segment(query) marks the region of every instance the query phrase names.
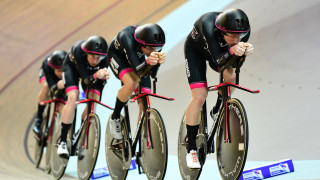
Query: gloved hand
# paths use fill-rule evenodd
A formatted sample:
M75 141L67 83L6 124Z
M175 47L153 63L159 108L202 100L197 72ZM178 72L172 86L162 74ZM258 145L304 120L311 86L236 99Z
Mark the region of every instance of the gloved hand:
M246 43L242 42L238 42L237 44L231 47L231 51L234 55L239 56L241 56L245 53L246 49Z
M158 56L159 58L158 62L159 64L163 64L166 60L166 54L163 52L158 52Z
M146 59L147 63L148 64L153 66L154 65L158 64L159 57L158 52L152 52L148 58Z
M103 80L111 78L110 77L110 71L106 68L102 68L104 69L100 69L94 74L96 75L94 75L96 79L102 79Z
M246 44L246 49L244 54L247 56L251 54L252 54L254 49L252 44L248 43L246 43L247 45Z

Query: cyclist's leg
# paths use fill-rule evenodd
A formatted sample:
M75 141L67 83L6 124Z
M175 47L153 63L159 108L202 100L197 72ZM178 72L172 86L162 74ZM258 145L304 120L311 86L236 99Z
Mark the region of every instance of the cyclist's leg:
M79 80L79 76L76 69L75 65L68 59L67 59L63 67L63 78L65 89L66 87L66 92L68 96L67 102L62 111L61 120L61 140L60 138L61 143L59 145L58 150L58 154L64 154L68 155L68 151L66 145L67 135L73 121L75 115L76 101L78 100L79 96L79 89L78 84Z
M223 74L224 80L224 82L228 82L235 83L236 77L235 68L230 67L226 69L225 70ZM217 100L215 105L210 112L210 116L214 119L215 114L219 111L222 101L222 93L220 89L218 92L218 95ZM233 89L235 88L231 87L231 93L235 90Z
M196 150L196 143L195 143L198 130L198 129L200 122L197 121L199 116L200 111L206 99L207 95L207 89L204 87L200 88L198 88L192 89L192 98L186 110L186 122L188 141L188 150L187 148L188 153L192 150Z
M94 85L90 87L88 95L88 97L86 98L90 99L94 99L99 101L104 87L104 82L102 81L100 81L94 84ZM88 112L87 113L88 107L88 105L87 105L82 114L82 120L84 120L85 119ZM81 83L83 90L83 92L84 90L86 95L87 93L87 87L82 81L82 85ZM94 107L93 112L96 112L96 108L97 104L95 103L94 102Z
M141 93L150 93L151 91L151 82L149 74L148 76L144 76L146 77L141 78ZM137 123L138 124L141 118L142 113L143 109L143 107L141 99L138 99L138 103L139 111ZM136 95L139 91L139 88L136 88L135 93Z
M236 78L236 74L235 72L236 68L231 67L227 67L229 68L225 69L223 76L224 76L224 82L228 82L235 83Z
M47 81L42 68L41 67L39 74L39 80L41 87L41 89L38 94L38 108L35 121L33 128L33 130L38 136L41 132L41 126L43 119L43 114L45 107L45 105L41 105L40 102L44 101L49 99L49 89Z
M110 66L115 76L122 81L123 85L122 86L118 91L116 102L113 114L112 113L111 120L112 120L110 126L111 134L113 134L115 139L122 139L121 127L120 118L121 111L137 86L140 79L139 78L135 73L134 70L127 61L128 60L122 59L112 52L112 49L109 49L108 54L108 59L110 59Z
M192 98L187 108L186 113L186 124L188 140L187 153L186 159L188 168L201 168L197 155L196 138L200 122L197 122L199 115L201 109L206 99L207 95L207 91L206 86L207 88L206 71L206 63L205 59L197 49L197 48L193 46L192 42L186 41L185 46L184 52L185 54L186 72L192 93Z

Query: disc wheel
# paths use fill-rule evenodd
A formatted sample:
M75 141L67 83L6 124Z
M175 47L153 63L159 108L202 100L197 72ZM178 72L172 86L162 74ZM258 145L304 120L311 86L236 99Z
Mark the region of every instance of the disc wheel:
M60 115L59 113L55 113L51 120L49 127L47 130L46 135L47 133L46 144L46 151L45 162L45 166L44 168L45 172L49 174L51 171L51 155L53 140L54 127L55 121L60 121Z
M34 165L37 169L39 166L42 158L43 152L43 150L45 146L46 136L47 122L47 118L45 115L43 118L43 121L41 125L41 134L39 138L36 134L35 136L35 140L34 157Z
M62 157L57 154L58 145L60 141L61 131L61 121L57 120L55 122L54 128L54 132L52 138L51 158L51 172L54 178L56 179L60 179L63 175L64 173L69 160L69 157ZM72 143L70 139L72 133L73 128L70 128L68 135L67 141L68 151L70 154L71 150L71 143Z
M109 172L110 175L112 179L122 180L126 179L128 171L128 168L125 168L125 166L124 162L129 161L123 158L123 154L125 154L126 153L122 151L129 151L125 149L124 148L124 141L127 141L129 138L127 124L125 123L125 119L122 117L120 118L123 137L123 139L121 140L114 139L112 133L111 135L110 127L111 115L108 120L106 130L105 145L106 157L107 165Z
M90 123L88 128L88 121L85 121L85 123L81 131L81 134L80 139L78 145L78 161L77 165L78 171L78 178L81 179L89 179L91 176L95 166L98 155L100 144L100 122L98 116L95 114L91 114L89 117L89 121Z
M230 142L225 142L226 127L225 116L225 107L223 108L219 117L219 122L217 130L216 145L216 152L218 166L221 177L226 180L236 180L241 176L243 169L245 165L248 147L248 123L246 113L244 108L241 102L237 99L232 99L228 101L229 122L228 124L229 128Z
M179 168L182 179L187 180L191 180L198 179L200 176L202 169L192 169L192 170L187 167L186 157L187 153L187 148L188 142L187 137L186 120L185 113L184 113L181 121L179 129L178 142L178 158ZM201 115L199 115L198 120L198 122L200 122L199 128L196 141L197 146L197 150L199 153L199 160L202 166L205 162L206 158L206 142L204 134L204 125L202 120L201 122Z
M164 179L166 173L168 153L167 137L166 130L163 120L159 112L155 109L149 109L149 123L148 125L146 118L142 127L141 136L141 155L143 167L145 173L149 179L160 180Z

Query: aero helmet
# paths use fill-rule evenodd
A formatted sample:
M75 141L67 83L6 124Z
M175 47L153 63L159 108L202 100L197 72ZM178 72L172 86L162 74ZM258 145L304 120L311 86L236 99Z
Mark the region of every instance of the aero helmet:
M87 53L91 54L95 54L103 56L105 56L107 55L107 51L108 47L106 40L103 37L95 35L88 38L88 39L81 44L81 49Z
M241 36L239 37L244 37L248 32L250 30L250 26L248 17L247 16L242 10L238 9L230 9L226 11L218 15L218 16L215 21L215 26L223 33L228 33L226 32L235 33L241 33Z
M165 34L163 30L158 24L151 23L140 26L138 26L135 31L134 36L135 39L141 46L146 47L144 46L158 47L154 50L159 51L160 51L165 43Z
M53 52L51 56L47 59L47 64L51 67L57 69L61 69L62 67L63 62L66 55L67 55L67 51L57 50Z

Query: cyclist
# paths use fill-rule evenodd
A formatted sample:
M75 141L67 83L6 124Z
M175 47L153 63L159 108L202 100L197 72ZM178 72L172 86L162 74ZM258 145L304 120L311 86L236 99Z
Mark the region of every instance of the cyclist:
M199 126L199 122L197 122L197 118L208 94L207 88L206 71L206 61L208 61L209 65L214 71L219 72L221 67L227 63L231 59L236 58L240 59L243 55L247 56L253 53L253 46L248 41L250 34L250 26L248 17L241 9L230 9L223 12L210 12L202 15L194 24L193 29L186 39L184 48L186 73L192 94L192 98L187 107L186 112L186 124L188 140L187 155L186 157L187 165L190 169L196 169L201 168L198 158L196 147L196 137ZM235 68L230 67L225 70L223 75L225 82L235 82ZM218 92L218 96L216 106L212 109L210 113L212 117L218 112L222 101L221 92Z
M36 114L35 121L33 128L34 133L38 136L40 136L41 132L41 125L43 120L43 116L42 115L44 111L45 107L45 105L41 105L40 102L44 101L49 99L49 89L51 93L51 95L58 89L64 89L64 87L62 79L62 67L63 61L67 53L68 52L66 52L62 50L57 50L49 54L44 58L39 74L39 81L41 85L41 89L38 95L38 110Z
M122 139L120 119L120 114L127 101L138 86L140 80L141 82L141 92L151 92L151 84L150 75L154 77L158 69L159 65L166 61L166 56L164 52L161 52L162 48L165 43L165 35L163 30L159 25L152 23L141 25L142 26L128 26L122 29L112 41L108 51L108 59L112 70L116 77L121 80L123 84L118 92L114 111L111 117L111 133L115 139ZM141 114L142 108L139 102L139 114Z
M57 150L57 154L62 155L69 155L66 144L67 133L70 128L74 118L75 114L76 102L79 98L79 81L81 78L81 85L84 91L90 86L89 94L89 98L99 100L104 86L106 81L110 77L110 73L106 59L107 51L108 46L106 41L103 37L94 35L90 37L86 40L77 41L73 46L70 51L67 55L65 61L63 65L63 76L64 84L66 88L66 92L68 96L68 99L66 104L62 111L61 122L62 126L61 131L61 137L59 145ZM86 108L82 115L82 120L86 114L87 108ZM94 80L97 82L93 84Z

